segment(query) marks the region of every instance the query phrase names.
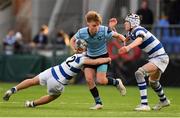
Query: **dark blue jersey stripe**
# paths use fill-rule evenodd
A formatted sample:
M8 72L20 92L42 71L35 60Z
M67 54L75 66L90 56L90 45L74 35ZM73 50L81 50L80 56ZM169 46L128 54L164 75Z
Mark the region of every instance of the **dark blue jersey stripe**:
M51 72L54 78L55 78L58 82L59 78L56 73L53 67L51 68Z
M138 46L142 49L143 49L155 40L152 36L149 38L140 45Z
M59 65L59 69L62 75L68 80L69 80L73 77L71 76L66 73L65 72L63 69L61 65Z
M153 48L153 49L148 52L149 55L153 54L153 53L162 48L163 48L162 44L160 42L158 45Z
M138 28L134 30L133 33L136 37L136 32L138 31L142 31L141 30L145 32L145 33L149 32L144 28Z
M80 69L76 69L78 68L71 67L70 70L75 73L78 73L82 70Z
M80 58L82 57L77 57L75 61L77 63L81 62L80 61Z

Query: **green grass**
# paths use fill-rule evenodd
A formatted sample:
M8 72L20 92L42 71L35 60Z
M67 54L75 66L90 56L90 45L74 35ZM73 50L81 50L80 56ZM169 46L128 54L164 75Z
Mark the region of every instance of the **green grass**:
M29 88L18 93L13 95L7 103L0 99L0 117L57 117L70 117L68 116L75 117L151 117L175 117L180 116L180 98L179 94L180 88L165 88L166 95L168 96L172 103L170 107L167 107L159 111L139 112L133 111L134 107L139 103L139 92L137 87L127 87L127 95L123 97L119 95L118 91L114 87L106 86L98 86L99 91L104 104L104 109L100 110L90 110L88 109L94 102L86 85L70 85L65 87L65 92L58 99L48 104L36 107L37 108L24 108L24 100L31 100L39 98L41 96L46 94L46 88L41 86ZM148 91L148 95L150 106L152 106L158 102L158 99L152 90L149 87ZM1 98L6 90L15 85L16 84L0 83L0 96Z

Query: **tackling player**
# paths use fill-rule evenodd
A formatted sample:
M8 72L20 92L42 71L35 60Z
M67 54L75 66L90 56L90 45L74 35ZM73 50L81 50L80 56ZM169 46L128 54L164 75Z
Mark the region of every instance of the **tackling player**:
M79 40L75 42L76 51L77 49L76 54L73 55L69 57L63 62L59 65L52 67L42 72L38 75L31 79L27 79L18 84L17 86L13 87L5 92L5 94L3 98L6 101L8 101L11 95L12 95L23 89L25 89L32 86L39 85L46 85L47 87L48 95L42 96L41 98L31 101L26 101L25 104L26 107L34 107L40 105L46 104L54 100L59 97L64 90L64 85L67 85L70 79L71 81L72 77L76 75L80 72L83 65L84 64L93 65L97 65L105 63L109 63L111 60L111 58L103 58L93 59L87 58L83 52L86 50L87 43L83 40Z

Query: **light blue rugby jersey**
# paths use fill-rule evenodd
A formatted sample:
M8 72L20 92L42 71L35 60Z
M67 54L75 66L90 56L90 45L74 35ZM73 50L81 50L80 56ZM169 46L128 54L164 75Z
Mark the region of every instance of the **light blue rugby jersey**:
M85 53L81 54L75 54L69 57L63 62L59 65L52 67L51 70L52 75L54 78L55 79L61 83L65 85L68 84L69 80L73 78L72 77L76 75L80 72L84 62L84 59L88 57L85 56Z
M107 40L111 39L114 32L109 29L108 27L100 25L102 26L99 27L99 31L95 34L97 35L91 36L88 30L88 27L82 28L75 34L75 38L76 40L81 39L85 40L88 44L87 51L87 55L93 57L99 56L107 53Z
M144 36L143 41L143 42L140 46L139 44L139 48L140 48L149 55L150 58L155 57L159 55L167 54L166 53L164 49L164 48L159 40L151 33L143 27L139 26L137 27L130 32L128 32L126 36L130 38L132 40L134 40L140 35Z

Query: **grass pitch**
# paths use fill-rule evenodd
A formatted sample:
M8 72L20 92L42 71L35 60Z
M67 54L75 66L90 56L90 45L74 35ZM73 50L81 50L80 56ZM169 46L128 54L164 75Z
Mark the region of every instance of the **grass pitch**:
M29 88L25 90L19 92L13 95L8 102L3 101L2 98L3 95L6 90L15 85L15 83L0 83L0 117L180 117L180 98L179 94L180 88L164 88L166 94L171 101L171 106L165 108L159 111L141 112L133 111L134 107L140 102L139 96L139 92L137 87L133 87L127 86L127 96L121 96L115 87L107 86L98 86L99 91L101 97L103 101L104 107L102 110L89 110L89 107L93 105L94 101L90 94L87 86L83 85L69 85L65 87L65 92L56 100L48 104L36 107L37 108L24 108L24 100L31 100L36 99L46 94L46 87L38 86ZM149 104L151 107L157 103L158 99L154 92L149 87L148 92Z

